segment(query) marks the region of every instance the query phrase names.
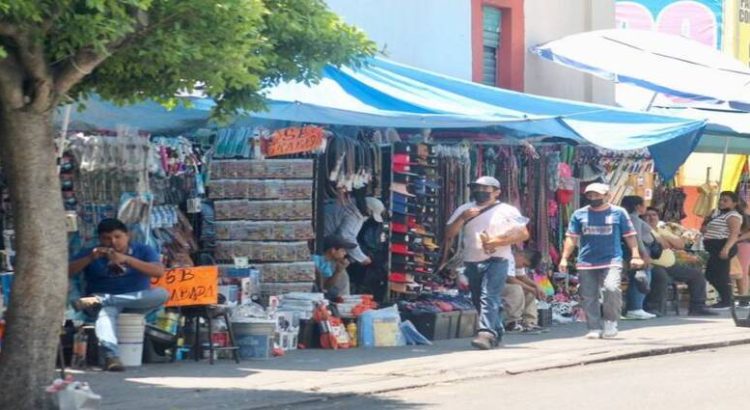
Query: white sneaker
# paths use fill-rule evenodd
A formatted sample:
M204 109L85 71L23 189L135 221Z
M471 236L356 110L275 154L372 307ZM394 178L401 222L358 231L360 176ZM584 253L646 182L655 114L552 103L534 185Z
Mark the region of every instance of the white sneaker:
M585 336L586 339L600 339L602 336L602 331L600 330L590 330Z
M604 321L604 329L602 333L602 338L612 338L616 337L618 333L617 322L613 321Z
M656 317L656 315L647 312L642 309L638 310L636 310L628 311L625 316L627 319L644 320L652 319Z

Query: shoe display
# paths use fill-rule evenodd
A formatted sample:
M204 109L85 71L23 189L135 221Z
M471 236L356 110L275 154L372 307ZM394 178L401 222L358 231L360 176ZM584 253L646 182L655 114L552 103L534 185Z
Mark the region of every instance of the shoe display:
M604 325L602 333L602 338L614 338L618 335L618 331L617 322L613 321L604 321Z
M639 320L646 320L656 318L656 315L649 313L642 309L638 310L636 310L628 311L625 316L626 319Z
M479 332L477 337L472 340L471 345L476 348L482 350L489 350L498 345L498 341L496 339L491 333L487 332Z

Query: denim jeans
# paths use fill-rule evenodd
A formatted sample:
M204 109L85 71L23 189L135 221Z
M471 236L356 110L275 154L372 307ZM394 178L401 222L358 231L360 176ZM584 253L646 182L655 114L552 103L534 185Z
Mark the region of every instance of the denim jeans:
M490 332L496 337L502 336L503 328L501 317L502 304L501 297L506 282L509 266L509 260L502 258L492 258L483 262L466 262L465 274L469 281L473 304L479 313L479 332Z
M635 278L636 271L630 270L628 273L628 288L626 294L626 310L629 311L640 310L644 309L644 302L648 294L640 292L635 284L636 279ZM645 270L649 285L650 287L652 276L651 269L647 269Z
M581 304L586 314L587 326L589 330L598 330L602 329L601 319L617 322L621 314L622 298L620 286L621 280L622 266L614 266L606 268L589 270L579 270L579 280L580 282L579 293L582 299Z
M116 335L117 321L119 313L142 313L145 315L158 308L166 302L169 296L167 291L162 288L152 288L150 289L132 293L118 294L95 294L102 300L102 305L97 318L95 328L97 336L105 358L114 357L119 357L118 344Z

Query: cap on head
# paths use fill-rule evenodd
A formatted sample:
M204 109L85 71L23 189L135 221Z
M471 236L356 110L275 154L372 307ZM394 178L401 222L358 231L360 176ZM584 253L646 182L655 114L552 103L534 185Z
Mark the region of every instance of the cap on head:
M495 178L490 176L482 176L473 182L468 185L471 186L475 186L477 185L495 187L493 188L500 189L501 187L500 182Z
M379 199L372 197L367 197L365 198L367 208L375 221L379 223L383 223L383 215L386 210L384 205Z
M608 193L610 189L609 185L602 183L592 183L587 186L584 193L593 192L598 193L604 195Z
M328 250L333 248L338 249L346 249L348 250L356 248L358 245L355 243L349 241L338 235L330 235L324 238L324 250Z

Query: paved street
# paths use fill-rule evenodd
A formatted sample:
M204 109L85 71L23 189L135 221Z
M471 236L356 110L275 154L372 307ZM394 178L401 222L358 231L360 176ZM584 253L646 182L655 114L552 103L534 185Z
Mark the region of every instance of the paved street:
M333 409L490 409L511 408L529 410L567 409L586 410L674 409L689 410L746 408L748 400L747 389L750 372L750 345L621 361L510 376L505 376L455 383L446 383L431 387L386 393L365 398L359 397L291 407L312 410Z
M90 382L95 392L102 394L105 409L126 410L215 408L234 409L281 408L294 405L335 405L345 409L353 401L361 408L411 408L426 400L420 396L408 397L401 399L397 395L433 391L431 386L480 386L497 400L499 395L497 380L528 380L525 385L534 386L533 380L557 369L684 351L750 343L750 328L737 328L729 318L693 318L672 316L648 321L623 321L619 338L612 340L585 340L585 326L579 323L554 327L550 333L532 336L514 335L507 338L502 348L484 352L472 350L467 339L442 341L429 346L332 351L319 349L291 352L284 357L265 361L246 361L238 364L223 359L213 366L204 361L197 363L190 361L133 368L124 373L80 372L75 377ZM542 393L535 390L518 390L518 397L533 396L540 407L549 408L550 400L538 400ZM572 395L564 392L548 396L564 398L569 405ZM457 392L438 388L432 396L439 398L438 391L450 396ZM625 383L623 376L623 391L644 394ZM642 359L647 363L657 363L666 356ZM717 379L731 378L728 372ZM544 383L545 395L551 383ZM639 386L639 379L629 381Z

